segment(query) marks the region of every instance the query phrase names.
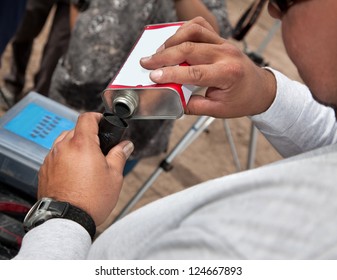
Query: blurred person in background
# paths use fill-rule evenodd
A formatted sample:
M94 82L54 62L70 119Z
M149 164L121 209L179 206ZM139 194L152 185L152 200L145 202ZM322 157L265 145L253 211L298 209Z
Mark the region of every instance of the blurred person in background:
M8 43L16 31L19 24L24 13L26 5L26 0L20 0L16 1L8 0L2 0L0 3L0 67L1 69L2 55L6 48ZM10 106L5 95L0 88L0 104L2 109L6 109Z
M19 24L24 13L26 4L26 0L20 0L16 1L8 0L2 0L0 3L0 59L8 43L14 34ZM0 61L0 68L1 66L1 59Z
M48 95L51 78L55 68L59 59L65 52L68 46L70 35L69 0L27 0L26 8L21 22L12 40L11 46L12 50L12 58L10 72L4 77L4 85L1 90L11 108L25 93L23 92L25 85L26 71L32 52L34 40L40 33L45 25L54 5L56 7L51 28L45 45L43 51L38 71L34 77L34 84L32 90L46 96Z

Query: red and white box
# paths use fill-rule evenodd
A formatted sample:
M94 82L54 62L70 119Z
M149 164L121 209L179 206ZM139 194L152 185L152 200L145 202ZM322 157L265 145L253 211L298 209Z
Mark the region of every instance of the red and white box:
M183 85L171 83L165 84L156 84L151 81L149 77L150 71L143 68L140 64L140 59L154 54L159 47L170 37L176 33L177 29L184 23L181 22L177 23L171 23L151 25L147 25L144 29L125 62L117 74L112 80L102 94L103 100L106 110L114 113L121 117L136 119L176 119L180 117L184 114L184 109L196 87L189 85Z

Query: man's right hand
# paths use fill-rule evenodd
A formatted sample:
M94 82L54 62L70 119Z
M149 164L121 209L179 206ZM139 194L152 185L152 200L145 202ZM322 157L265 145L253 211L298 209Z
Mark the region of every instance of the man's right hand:
M258 114L267 110L273 102L276 92L276 82L272 73L255 65L242 51L228 41L220 37L213 29L208 22L199 17L186 23L158 49L157 53L141 60L141 64L144 68L153 70L149 77L156 83L168 83L189 84L208 88L204 96L192 96L187 106L186 114L205 115L221 118L239 117ZM185 62L190 66L177 66Z

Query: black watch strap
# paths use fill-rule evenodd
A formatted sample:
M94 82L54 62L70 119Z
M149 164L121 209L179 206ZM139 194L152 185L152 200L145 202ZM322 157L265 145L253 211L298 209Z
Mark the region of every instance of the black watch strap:
M83 210L79 208L74 206L67 202L57 201L50 198L43 198L36 202L27 214L24 220L24 228L26 232L50 219L55 218L62 218L71 220L76 222L82 226L86 229L93 240L94 236L96 232L96 226L94 221L90 215Z
M83 210L70 204L67 212L63 218L69 219L74 221L78 223L84 227L88 232L91 237L92 241L94 237L96 232L96 226L94 221L90 215L88 214Z

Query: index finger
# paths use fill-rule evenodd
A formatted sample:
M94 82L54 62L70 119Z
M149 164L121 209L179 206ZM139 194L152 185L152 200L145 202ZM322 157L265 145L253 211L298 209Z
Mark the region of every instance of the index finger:
M204 18L200 16L198 16L194 18L190 20L189 20L183 24L181 28L183 28L189 25L193 24L197 24L202 26L210 30L214 30L214 29L210 23Z
M190 41L191 42L207 43L214 44L219 44L223 43L226 39L221 38L215 30L210 26L208 22L205 21L205 24L201 24L193 22L189 22L183 25L179 28L175 34L166 40L163 46L160 50L181 44L181 43Z
M92 137L98 137L98 133L99 127L98 125L102 117L102 114L98 113L91 112L89 113L85 113L80 115L78 118L74 131L74 136L77 135L84 135Z

